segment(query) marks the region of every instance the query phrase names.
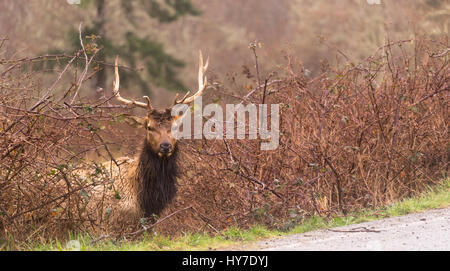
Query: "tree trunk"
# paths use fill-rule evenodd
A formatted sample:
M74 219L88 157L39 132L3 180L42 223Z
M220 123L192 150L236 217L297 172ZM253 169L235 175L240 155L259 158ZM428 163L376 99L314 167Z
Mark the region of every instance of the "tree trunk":
M95 24L95 29L97 30L97 34L102 38L100 39L105 39L105 0L97 0L97 18ZM98 92L99 88L105 88L106 78L106 73L104 69L104 67L100 66L100 69L97 74L96 81L96 98L100 98L102 94L102 91ZM104 52L100 52L100 53L97 58L99 62L105 62L106 58Z

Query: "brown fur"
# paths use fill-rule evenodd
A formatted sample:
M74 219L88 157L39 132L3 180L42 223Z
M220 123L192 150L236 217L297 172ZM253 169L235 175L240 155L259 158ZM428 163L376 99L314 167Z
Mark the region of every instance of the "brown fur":
M102 219L111 226L118 226L122 227L135 224L141 218L148 218L153 221L155 216L159 216L164 209L171 201L174 197L176 193L176 179L178 175L177 159L178 155L178 150L177 143L170 133L170 128L174 119L168 110L162 111L155 111L149 113L146 118L138 118L134 117L130 124L134 123L136 127L146 127L146 137L144 141L139 155L134 160L121 158L117 159L123 164L118 168L114 166L111 172L111 176L115 179L114 185L115 191L108 196L103 208L93 207L96 210L102 211ZM163 142L169 142L172 146L170 153L161 153L159 146ZM102 196L103 190L99 187L95 192L98 202ZM104 165L107 170L110 165L110 163Z
M203 65L203 56L199 51L199 89L195 94L189 97L187 93L180 101L177 94L175 98L172 106L163 110L156 110L151 106L151 102L149 96L144 96L148 103L139 102L123 98L119 93L120 81L118 67L118 55L115 61L115 78L113 86L113 91L118 101L125 104L147 109L147 116L143 118L133 116L129 116L125 118L129 124L139 127L145 128L146 132L145 140L140 154L138 158L135 162L131 163L124 178L119 177L116 183L118 193L108 208L112 211L112 218L116 221L122 222L126 224L128 219L130 223L137 218L151 218L155 215L159 215L170 202L176 194L176 178L178 173L177 166L177 151L178 153L177 141L171 134L172 123L182 115L176 117L171 115L172 107L178 104L190 104L198 97L200 97L207 86L207 80L204 74L208 66L208 60Z
M134 181L138 183L138 198L141 210L142 210L145 217L151 217L154 215L159 215L176 194L176 178L178 174L177 161L178 152L177 147L174 151L171 156L160 158L149 149L144 146L137 167Z

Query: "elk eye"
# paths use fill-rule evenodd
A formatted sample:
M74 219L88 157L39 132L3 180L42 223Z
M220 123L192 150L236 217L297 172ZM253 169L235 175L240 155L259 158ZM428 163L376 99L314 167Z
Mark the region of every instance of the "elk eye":
M148 126L147 129L150 131L154 131L157 130L153 127Z

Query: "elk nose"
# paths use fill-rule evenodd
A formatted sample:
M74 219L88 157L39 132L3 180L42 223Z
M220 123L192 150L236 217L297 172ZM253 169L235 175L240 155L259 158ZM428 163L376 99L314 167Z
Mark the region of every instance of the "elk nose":
M172 147L173 146L169 143L161 143L160 146L160 148L162 152L166 152L166 153L170 151Z

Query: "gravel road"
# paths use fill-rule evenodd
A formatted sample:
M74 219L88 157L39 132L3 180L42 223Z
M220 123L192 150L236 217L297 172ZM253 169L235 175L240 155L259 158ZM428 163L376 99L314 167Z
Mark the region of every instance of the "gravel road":
M361 250L366 251L377 250L412 251L431 250L435 251L444 250L450 250L450 208L427 211L420 213L368 222L330 229L321 230L266 240L247 245L240 249L247 250L294 250L317 251L325 250L338 251Z

